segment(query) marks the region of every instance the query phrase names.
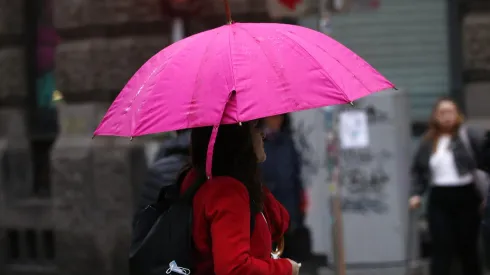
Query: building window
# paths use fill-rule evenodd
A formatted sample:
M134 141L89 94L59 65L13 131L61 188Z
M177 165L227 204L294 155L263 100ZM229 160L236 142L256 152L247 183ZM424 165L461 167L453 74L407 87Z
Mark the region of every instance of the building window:
M54 260L55 256L55 240L53 231L49 230L43 230L42 233L42 238L44 251L44 255L45 259L50 261Z
M6 264L33 264L37 265L42 264L52 264L55 258L55 243L54 232L51 230L21 229L8 229L6 232Z
M29 229L25 231L26 251L26 258L34 260L36 260L38 257L37 249L38 250L36 237L36 233L34 230L30 229Z
M7 230L7 235L6 233L7 239L6 252L7 258L7 262L14 262L20 259L20 236L19 231L15 230Z

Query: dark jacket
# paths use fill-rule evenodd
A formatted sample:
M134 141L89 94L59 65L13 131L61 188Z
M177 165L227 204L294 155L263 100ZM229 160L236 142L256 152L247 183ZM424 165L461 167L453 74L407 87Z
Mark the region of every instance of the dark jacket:
M264 143L264 147L267 157L261 168L264 182L278 201L282 203L289 213L291 222L290 229L293 230L302 225L303 215L301 212L301 198L303 190L301 179L301 167L300 158L296 149L291 135L287 132L280 132L268 136Z
M482 147L482 151L479 155L480 158L479 163L479 169L480 169L490 174L490 131L486 133ZM490 202L490 188L486 198L486 204L485 209L483 215L483 219L484 231L483 229L484 237L484 242L486 246L490 244Z
M465 146L459 135L454 136L451 143L451 148L453 151L456 168L460 175L470 173L478 166L478 167L482 164L480 163L484 140L483 133L471 128L467 128L468 137L475 159L467 151ZM433 143L423 137L414 157L411 170L413 193L415 195L422 195L427 189L427 188L431 183L431 174L429 162L433 151Z
M480 155L479 168L482 170L488 172L486 173L490 173L490 131L486 133L482 148L482 151Z
M168 185L175 182L184 165L188 163L190 154L189 150L190 146L190 131L181 134L174 138L163 143L155 159L155 162L150 167L147 174L147 177L142 188L141 198L139 202L138 209L141 209L148 205L157 201L160 190L163 186Z

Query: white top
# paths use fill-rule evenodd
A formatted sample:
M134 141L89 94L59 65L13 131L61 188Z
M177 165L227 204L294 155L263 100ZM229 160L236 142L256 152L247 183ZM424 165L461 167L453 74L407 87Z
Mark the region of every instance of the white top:
M460 186L470 184L473 180L473 175L470 173L463 175L459 175L456 166L453 153L451 147L451 136L447 135L442 135L439 139L436 150L432 155L429 162L431 171L432 179L432 184L439 186Z

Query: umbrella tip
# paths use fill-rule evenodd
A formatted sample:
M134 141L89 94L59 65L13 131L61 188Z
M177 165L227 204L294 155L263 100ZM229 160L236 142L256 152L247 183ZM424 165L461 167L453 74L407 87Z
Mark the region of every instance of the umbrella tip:
M394 90L400 90L398 88L394 86L394 88L393 86Z
M225 8L225 11L227 19L227 24L231 25L232 23L233 25L233 21L231 15L231 11L230 6L228 0L223 0Z
M238 126L242 126L242 122L237 123L240 125Z
M353 106L354 106L354 104L351 100L350 105Z
M95 137L95 133L92 137L93 140Z
M130 140L131 141L133 141L133 137L131 135Z

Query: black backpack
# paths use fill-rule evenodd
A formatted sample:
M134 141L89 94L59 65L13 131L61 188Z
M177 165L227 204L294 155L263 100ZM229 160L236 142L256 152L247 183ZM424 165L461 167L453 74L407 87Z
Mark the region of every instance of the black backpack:
M192 256L193 247L192 234L192 219L193 215L192 206L193 197L199 189L206 181L206 177L202 176L197 178L194 184L188 188L184 194L180 195L180 187L184 178L187 173L182 173L176 183L163 187L160 192L158 202L147 206L137 214L133 226L133 231L129 259L130 275L190 274L194 266ZM179 273L171 272L169 268L171 264L182 268L184 273ZM255 221L254 217L257 212L253 211L251 206L251 216L250 229L252 234Z

